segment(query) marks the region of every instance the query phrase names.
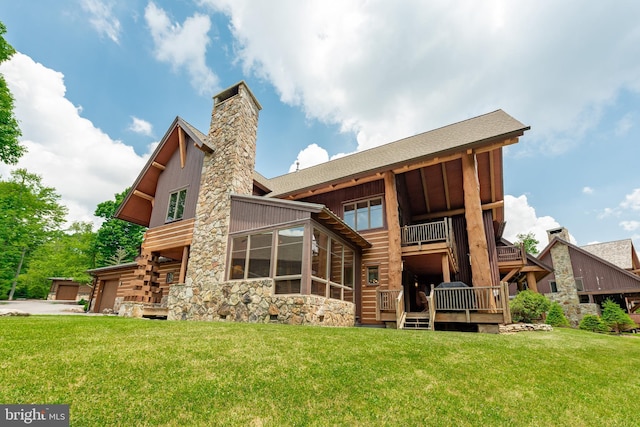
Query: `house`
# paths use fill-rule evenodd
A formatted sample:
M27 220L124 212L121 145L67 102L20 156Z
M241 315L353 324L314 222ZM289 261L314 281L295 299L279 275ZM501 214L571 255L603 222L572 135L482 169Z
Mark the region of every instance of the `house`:
M553 266L554 272L543 281L537 284L538 291L563 306L565 314L572 325L577 326L584 314L599 314L601 303L607 299L612 299L631 315L636 323L640 320L640 277L637 273L638 258L631 240L596 244L579 247L571 243L567 228L561 227L547 231L549 243L537 257L541 262Z
M88 301L92 292L92 288L85 284L81 284L74 281L73 278L63 278L53 277L47 279L52 281L49 293L46 300L55 300L78 301L83 300Z
M96 283L91 310L102 311L113 301L121 315L144 316L164 312L169 320L223 320L330 325L385 325L428 327L451 324L479 325L478 330L492 330L509 321L507 286L502 283L497 248L504 222L503 147L516 143L529 128L500 110L281 176L268 179L255 171L256 134L260 104L243 81L215 95L210 129L207 136L179 117L172 123L117 212L118 218L148 227L136 265L92 270ZM437 289L435 285L459 280L472 287L462 290ZM420 289L429 295L429 308L418 302ZM460 293L469 304L454 301Z

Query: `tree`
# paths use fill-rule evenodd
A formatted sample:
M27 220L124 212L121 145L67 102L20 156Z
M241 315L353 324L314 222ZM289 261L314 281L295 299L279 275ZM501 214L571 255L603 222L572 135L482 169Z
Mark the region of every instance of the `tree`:
M561 306L558 302L553 302L550 308L546 319L546 323L554 327L570 327L569 323L565 316Z
M14 99L9 90L3 75L0 73L0 161L9 164L16 164L18 160L27 149L19 143L18 138L22 135L19 126L13 112L14 108ZM0 63L9 59L15 52L14 48L4 39L3 34L6 33L6 28L2 22L0 22Z
M517 239L516 244L523 245L526 252L533 255L537 255L539 252L536 246L540 243L535 237L534 232L530 232L525 234L523 233L517 234Z
M9 299L13 298L18 277L27 263L28 258L33 251L48 240L60 227L64 220L67 209L59 204L60 197L53 188L44 186L41 181L41 176L29 173L23 169L17 169L11 173L11 178L6 181L0 181L0 249L0 296L6 296L9 292Z
M633 329L637 326L626 312L623 311L620 306L611 299L608 299L603 302L602 321L615 332L619 334L624 330Z
M113 265L113 260L117 258L120 262L131 261L138 255L146 228L138 225L134 224L115 218L114 215L126 196L128 189L120 193L115 195L114 200L105 201L99 204L94 214L99 217L107 219L105 221L97 232L96 243L96 266L101 267L109 265ZM123 256L122 250L126 251L126 256Z
M510 304L510 307L513 321L518 322L530 323L542 319L542 315L548 311L550 307L550 301L543 295L529 290L525 290L518 293Z
M74 222L66 232L57 232L54 237L37 248L30 257L28 269L20 277L17 292L29 298L46 298L50 287L50 277L62 277L71 278L76 282L86 284L91 283L91 276L85 271L95 267L95 234L92 230L92 223Z
M609 327L602 322L601 318L597 315L589 314L585 314L579 324L579 329L583 330L587 330L593 332L609 332Z

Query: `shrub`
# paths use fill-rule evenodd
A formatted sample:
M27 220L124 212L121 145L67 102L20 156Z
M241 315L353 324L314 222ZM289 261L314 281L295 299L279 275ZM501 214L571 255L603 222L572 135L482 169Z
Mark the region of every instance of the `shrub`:
M569 323L565 316L562 308L558 302L553 302L550 308L546 319L546 323L554 327L570 327Z
M579 329L586 330L593 332L608 332L609 330L606 324L604 324L599 316L591 314L586 314L582 319L579 325Z
M513 322L520 322L531 323L542 319L542 315L548 311L550 306L550 301L543 295L529 290L525 290L517 294L515 298L511 302L511 311Z
M633 321L628 314L623 311L617 303L610 299L606 299L603 304L602 321L610 328L614 331L619 334L624 330L632 329L638 326Z

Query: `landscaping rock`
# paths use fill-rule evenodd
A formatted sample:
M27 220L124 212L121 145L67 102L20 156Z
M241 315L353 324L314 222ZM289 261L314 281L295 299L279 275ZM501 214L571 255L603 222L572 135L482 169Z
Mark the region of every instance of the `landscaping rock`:
M518 332L535 331L552 331L553 329L552 325L544 324L516 323L518 324L499 325L499 333L504 334L514 333Z
M5 316L29 316L30 314L24 311L15 309L0 309L0 317Z

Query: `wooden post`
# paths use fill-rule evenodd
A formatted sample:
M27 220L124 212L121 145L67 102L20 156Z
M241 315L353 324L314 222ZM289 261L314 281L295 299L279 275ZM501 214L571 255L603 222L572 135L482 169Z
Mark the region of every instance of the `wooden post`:
M401 237L398 209L398 202L395 176L391 170L384 173L386 219L388 232L388 285L389 289L402 289L402 260Z
M536 293L539 293L537 286L537 283L534 272L528 272L527 271L526 276L528 287L529 289Z
M488 247L485 235L480 195L475 156L472 152L468 152L462 155L463 185L464 194L465 216L467 224L467 228L472 276L472 286L489 286L493 285L492 281L488 251Z
M180 271L179 276L179 284L183 284L185 283L185 279L188 262L189 252L189 246L184 246L183 249Z
M445 253L443 253L441 259L442 270L443 278L443 282L449 282L451 281L450 277L450 273L448 259L448 255Z

